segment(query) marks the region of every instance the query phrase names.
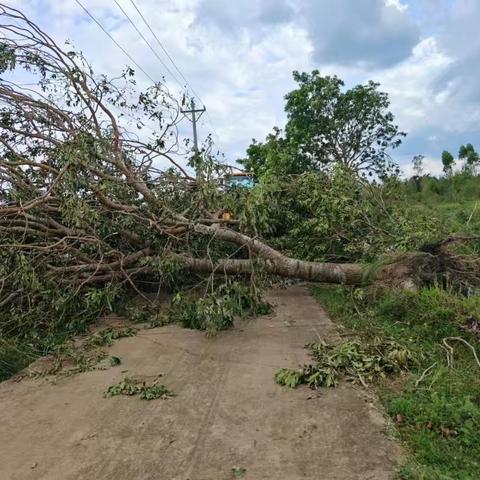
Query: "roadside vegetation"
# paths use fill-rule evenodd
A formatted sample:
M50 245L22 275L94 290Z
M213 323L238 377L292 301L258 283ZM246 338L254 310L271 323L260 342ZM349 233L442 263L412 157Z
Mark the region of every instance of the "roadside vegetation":
M417 292L397 291L372 291L339 287L319 287L314 289L315 296L326 308L331 317L362 343L368 344L378 338L399 343L416 358L408 369L375 382L375 389L400 439L405 443L408 457L400 469L400 478L407 480L475 480L480 470L480 364L478 360L478 344L480 337L480 298L476 296L466 297L439 287L424 288Z

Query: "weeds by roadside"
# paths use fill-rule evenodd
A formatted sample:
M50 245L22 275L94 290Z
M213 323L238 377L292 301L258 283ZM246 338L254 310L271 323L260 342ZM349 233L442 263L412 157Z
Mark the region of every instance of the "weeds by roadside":
M405 346L418 361L402 379L400 383L387 380L377 384L376 389L380 399L411 455L401 467L399 477L404 480L475 480L480 477L480 369L470 347L479 353L478 338L468 327L477 323L476 319L480 318L480 297L465 297L437 288L425 288L418 292L388 291L374 295L364 290L352 290L340 287L317 287L314 292L333 318L338 320L364 343L369 343L375 336L383 336ZM452 341L451 337L464 339L468 345L461 341ZM444 339L452 350L445 346Z
M34 370L28 376L35 377L49 375L60 375L69 376L84 372L96 370L104 370L121 364L121 358L109 355L104 351L98 350L90 351L86 351L76 348L70 342L56 347L50 356L52 362L50 367L46 369Z

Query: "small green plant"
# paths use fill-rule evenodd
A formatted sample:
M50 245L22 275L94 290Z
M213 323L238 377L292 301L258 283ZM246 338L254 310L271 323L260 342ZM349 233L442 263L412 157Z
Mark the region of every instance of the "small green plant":
M127 377L119 383L108 388L105 394L106 397L111 397L120 395L133 396L139 396L139 398L144 400L165 399L175 395L163 385L156 382L156 381L151 384L147 384L146 382Z
M304 376L304 369L300 368L301 369L296 369L282 368L276 372L275 377L275 381L279 384L291 388L295 388L302 383Z
M137 329L129 327L127 328L122 328L118 329L112 328L108 328L97 332L90 337L87 341L87 346L98 347L110 347L113 343L113 341L119 339L119 338L130 337L137 335Z
M239 466L235 466L233 467L232 468L232 474L234 478L239 478L245 475L246 471L246 468Z
M390 374L406 370L416 362L411 351L393 341L376 338L368 344L362 344L357 341L350 341L335 345L328 345L319 343L309 345L315 363L307 365L300 369L281 369L275 376L276 383L293 388L301 384L306 384L312 388L329 387L335 387L341 378L358 381L363 384L367 382L373 382Z

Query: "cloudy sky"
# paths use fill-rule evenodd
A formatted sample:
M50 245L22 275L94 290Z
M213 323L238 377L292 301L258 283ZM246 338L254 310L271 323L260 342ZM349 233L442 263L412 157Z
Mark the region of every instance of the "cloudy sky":
M291 71L319 69L323 74L337 74L350 86L372 79L381 83L383 90L389 92L397 123L409 134L404 145L393 154L408 175L412 155L425 154L427 169L435 174L441 171L440 153L444 148L456 153L461 143L470 142L478 146L477 137L480 130L480 37L477 32L480 19L480 0L134 0L164 46L207 107L209 113L200 127L203 137L213 128L215 141L231 161L243 155L252 138L263 139L274 125L284 126L283 96L295 86L291 76ZM67 38L89 58L97 71L109 74L119 73L129 61L125 56L73 0L6 0L7 4L21 9L60 42ZM80 0L153 79L165 76L170 89L179 91L180 87L143 41L113 0ZM130 0L117 0L150 41L171 71L183 81L146 28Z

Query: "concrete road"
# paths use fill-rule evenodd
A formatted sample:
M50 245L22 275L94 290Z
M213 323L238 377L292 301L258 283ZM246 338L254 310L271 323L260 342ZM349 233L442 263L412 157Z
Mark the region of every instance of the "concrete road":
M118 340L108 352L122 358L122 365L107 370L82 373L71 377L27 379L17 382L11 380L0 385L0 480L7 480L175 480L226 480L237 478L248 480L351 480L384 480L392 478L399 455L399 447L387 438L382 415L373 407L365 393L348 385L318 392L303 388L291 390L275 385L273 378L277 368L296 366L308 359L304 345L320 338L327 340L334 338L335 330L330 320L305 287L293 287L271 292L271 301L276 304L275 314L238 323L234 329L209 339L201 332L183 329L175 325L139 332L138 336ZM103 398L104 390L129 375L154 376L164 374L162 382L178 396L165 400L144 401L134 397Z

